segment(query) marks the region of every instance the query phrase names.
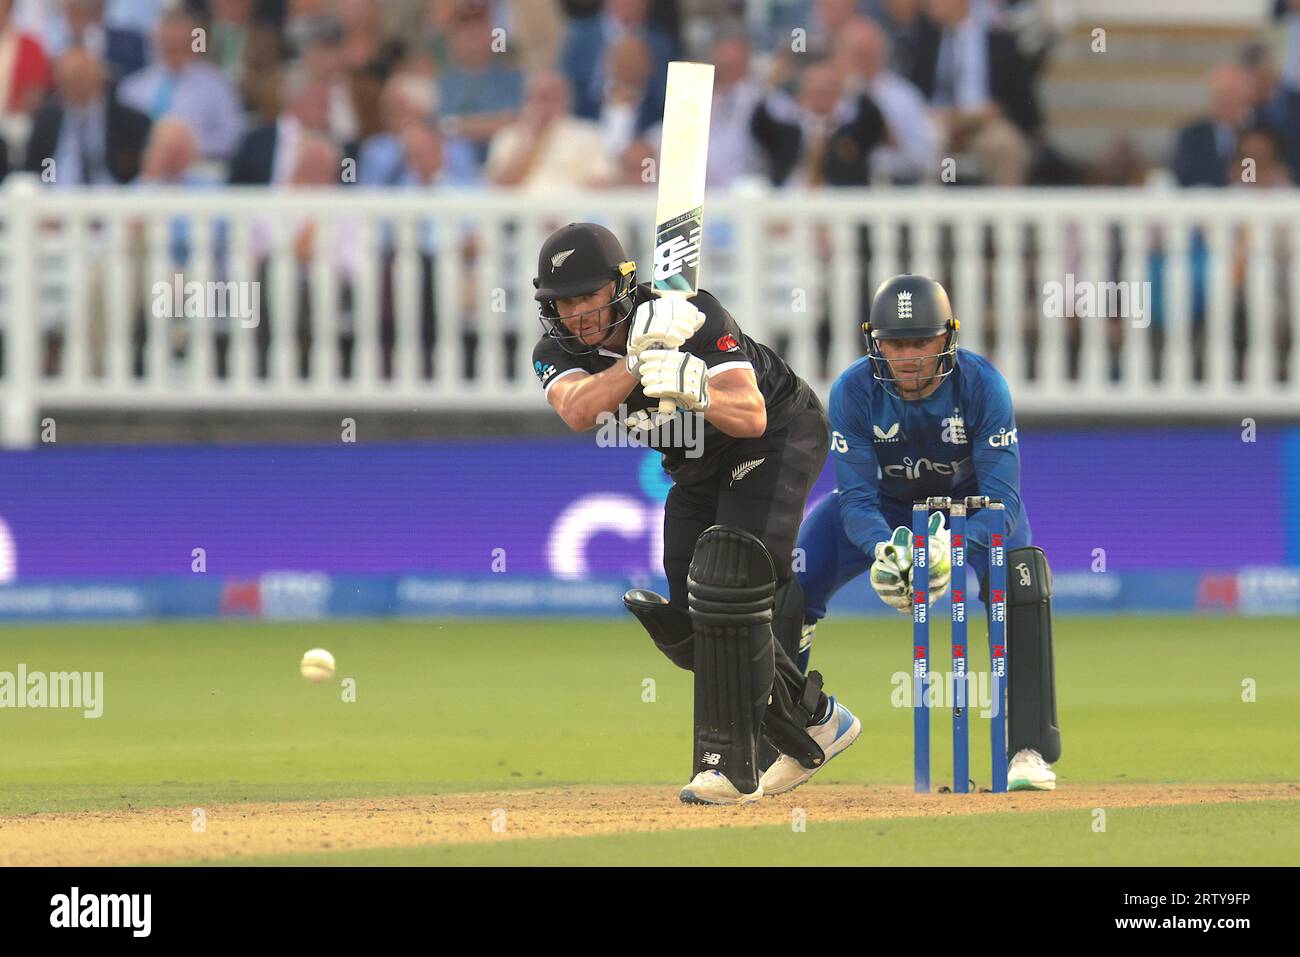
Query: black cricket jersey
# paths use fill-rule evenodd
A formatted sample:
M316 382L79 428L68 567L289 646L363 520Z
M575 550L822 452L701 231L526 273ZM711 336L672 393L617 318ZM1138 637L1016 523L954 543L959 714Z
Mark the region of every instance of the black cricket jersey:
M705 323L680 349L702 359L712 374L738 368L752 368L767 409L767 436L784 428L795 415L814 404L821 406L814 393L773 350L746 335L716 297L702 289L690 300L705 315ZM594 375L625 359L625 354L604 348L586 355L571 355L549 335L543 335L533 350L534 369L545 390L564 376L580 371ZM663 466L679 484L699 481L716 474L721 456L736 443L755 440L731 437L704 421L701 441L703 454L696 458L688 458L683 448L671 444L666 447L649 443L663 454ZM658 410L659 400L647 397L639 383L624 401L629 413ZM636 286L634 307L655 298L647 283Z

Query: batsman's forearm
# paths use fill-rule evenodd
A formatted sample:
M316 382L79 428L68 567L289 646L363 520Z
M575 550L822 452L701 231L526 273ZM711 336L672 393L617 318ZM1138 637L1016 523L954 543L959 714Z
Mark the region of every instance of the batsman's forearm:
M738 438L760 437L766 431L767 421L765 401L756 388L718 388L711 385L709 392L709 405L704 414L705 420L727 435Z
M603 413L617 413L619 408L639 383L638 378L627 371L624 363L620 361L599 373L584 378L568 389L558 410L565 422L575 431L585 431L596 427Z

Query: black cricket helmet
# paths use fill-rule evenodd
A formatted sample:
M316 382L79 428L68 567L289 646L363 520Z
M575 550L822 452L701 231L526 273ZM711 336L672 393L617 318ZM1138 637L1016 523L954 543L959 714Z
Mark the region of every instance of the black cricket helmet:
M633 312L636 283L636 263L626 258L622 245L610 230L594 223L571 223L552 233L542 245L534 284L539 305L539 317L548 335L570 354L585 355L594 353L609 340L619 326L628 320ZM610 322L600 343L590 347L565 327L563 320L578 318L596 310L559 316L556 300L590 294L612 282L617 283L612 301L614 320Z
M874 377L893 395L898 396L894 388L899 382L914 383L930 377L921 375L899 378L893 374L889 361L881 353L879 342L885 339L922 339L947 334L941 352L928 355L923 359L939 358L938 378L946 378L955 368L959 322L953 315L948 295L940 283L926 276L900 273L879 285L872 301L868 321L863 324Z

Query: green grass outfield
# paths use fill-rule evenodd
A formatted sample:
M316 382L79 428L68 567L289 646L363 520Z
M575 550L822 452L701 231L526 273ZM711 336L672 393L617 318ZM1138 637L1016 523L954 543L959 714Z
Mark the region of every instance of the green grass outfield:
M330 622L326 623L187 622L6 627L0 634L0 671L103 671L104 715L92 721L73 711L0 709L0 815L51 811L434 793L575 784L663 784L669 801L690 764L690 676L665 662L633 621ZM1064 757L1057 769L1061 788L1105 783L1288 782L1300 780L1295 730L1300 714L1300 622L1285 618L1093 617L1057 620L1056 662ZM864 723L863 739L818 778L843 783L904 784L911 779L910 711L891 706L891 674L910 669L909 624L901 619L828 620L819 629L813 664ZM883 860L918 862L974 823L1004 844L1023 826L1072 848L1070 828L1081 828L1078 863L1095 863L1086 817L1054 811L1027 816L828 823L801 835L772 836L771 864L784 862L784 845L797 863L836 860L839 828L879 844ZM1201 863L1206 844L1195 836L1213 828L1233 862L1257 862L1283 845L1295 860L1296 820L1292 802L1143 809L1144 838L1129 849L1136 863L1147 850L1164 863ZM338 863L649 862L689 860L682 848L701 839L673 832L335 854ZM765 828L719 831L697 854L711 863L764 861ZM337 683L310 686L297 675L297 658L313 645L329 648L339 660L339 677L356 679L356 702L344 703ZM950 756L945 721L936 713L933 753L935 782L945 781ZM979 783L987 785L987 724L974 720L972 766ZM947 658L946 627L934 634L935 666ZM976 667L985 667L982 637L974 642ZM1243 682L1253 682L1255 701L1243 701Z

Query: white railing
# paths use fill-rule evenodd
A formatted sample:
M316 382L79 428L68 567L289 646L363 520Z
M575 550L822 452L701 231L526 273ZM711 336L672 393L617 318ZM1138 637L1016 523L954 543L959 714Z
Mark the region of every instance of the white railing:
M45 409L309 409L544 410L530 350L540 331L531 295L537 248L550 228L578 219L599 220L617 231L647 276L652 190L526 198L504 193L424 194L368 191L46 192L12 182L0 195L0 440L11 446L33 443ZM949 285L964 345L989 355L1008 378L1020 413L1190 416L1207 414L1294 415L1300 412L1300 346L1296 315L1300 294L1300 192L1001 191L965 189L726 196L708 200L704 286L718 294L748 333L779 348L824 397L836 373L862 353L860 330L870 292L883 278L906 269L935 275ZM181 283L227 283L259 309L241 322L240 301L200 302L187 317L166 315L174 275ZM1054 291L1085 308L1090 290L1099 300L1091 311L1065 309ZM1159 303L1117 297L1118 290L1142 292L1144 282Z

